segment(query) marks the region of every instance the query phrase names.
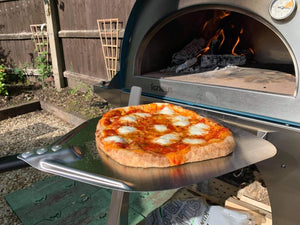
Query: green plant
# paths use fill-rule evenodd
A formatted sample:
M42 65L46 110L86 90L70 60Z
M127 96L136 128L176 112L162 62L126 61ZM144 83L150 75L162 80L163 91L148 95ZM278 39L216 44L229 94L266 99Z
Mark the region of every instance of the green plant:
M38 71L39 75L38 78L41 82L43 87L45 86L45 79L49 77L52 73L52 67L49 62L48 59L48 51L42 50L44 51L39 51L38 47L36 46L38 45L44 49L43 46L44 48L47 44L46 40L40 43L37 43L36 40L33 40L34 44L35 42L36 48L34 49L34 53L38 53L38 55L35 60L35 67ZM41 35L44 35L42 30Z
M72 95L76 94L79 90L81 90L85 92L86 92L85 97L86 100L88 100L92 94L92 88L88 85L84 83L78 85L77 86L70 90L70 94Z
M79 85L76 87L72 88L69 92L71 95L75 95L76 92L80 89Z
M15 75L14 80L16 83L20 81L23 83L25 82L26 78L25 73L23 68L15 67L13 69L13 74Z
M36 61L36 67L38 70L39 74L39 78L42 83L43 87L45 83L44 80L52 74L52 67L49 63L47 59L48 52L44 51L36 58L35 63Z
M7 87L5 82L6 78L5 66L4 65L0 65L0 95L8 95L8 92Z
M86 88L86 92L85 99L88 100L90 98L93 92L91 87L90 86L83 83L85 90Z

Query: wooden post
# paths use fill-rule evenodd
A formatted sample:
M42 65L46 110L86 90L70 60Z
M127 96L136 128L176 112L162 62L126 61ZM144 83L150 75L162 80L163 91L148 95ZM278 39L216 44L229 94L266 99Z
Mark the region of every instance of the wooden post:
M54 0L44 0L44 6L48 33L50 49L51 53L52 65L53 74L54 78L55 86L57 90L61 90L61 88L65 87L65 83L63 73L63 55L60 41L58 35L58 31L59 27L58 20L57 9Z

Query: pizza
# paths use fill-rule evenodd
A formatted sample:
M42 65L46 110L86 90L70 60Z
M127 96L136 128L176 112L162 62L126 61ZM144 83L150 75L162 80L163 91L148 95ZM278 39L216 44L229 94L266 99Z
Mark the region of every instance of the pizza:
M103 152L115 161L125 166L146 168L151 167L166 167L175 166L187 163L200 161L222 157L228 155L234 150L235 144L233 135L229 129L214 121L182 107L167 103L153 103L149 104L123 107L113 109L103 115L97 124L95 135L96 146L98 151Z

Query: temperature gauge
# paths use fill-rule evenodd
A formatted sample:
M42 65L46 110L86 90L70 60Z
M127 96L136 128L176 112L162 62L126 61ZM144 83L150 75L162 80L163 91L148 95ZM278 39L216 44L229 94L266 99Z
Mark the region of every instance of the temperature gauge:
M287 18L294 12L296 8L296 4L295 0L273 0L270 6L269 12L272 18L276 20L283 20Z

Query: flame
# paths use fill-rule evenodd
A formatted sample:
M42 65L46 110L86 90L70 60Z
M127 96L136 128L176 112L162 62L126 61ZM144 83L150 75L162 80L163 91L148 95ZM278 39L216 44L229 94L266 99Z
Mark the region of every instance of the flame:
M240 36L238 36L237 40L232 49L232 52L231 50L232 55L237 55L239 54L235 53L235 49L238 44L239 44L240 40ZM244 31L242 27L239 33L242 34L243 34Z
M220 28L215 31L214 31L214 27L219 27L219 25L220 21L231 14L231 13L232 12L223 10L223 11L216 10L214 13L214 17L204 22L202 29L202 32L207 35L209 35L207 38L208 41L205 47L201 49L196 57L197 58L204 54L208 54L209 50L211 49L211 45L214 40L219 40L219 44L218 49L220 49L223 45L225 41L225 34L224 29ZM234 55L238 55L235 51L237 47L241 40L240 36L244 33L244 29L242 27L239 32L239 34L236 41L233 46L231 50L231 54ZM236 28L234 24L230 24L231 29L236 29ZM248 50L254 55L254 51L251 49ZM213 32L210 36L211 31L213 31Z
M240 41L240 37L238 37L236 42L232 49L231 53L233 54L231 55L237 55L239 54L235 53L235 49L238 44Z
M222 40L219 46L219 50L223 44L225 40L225 36L224 31L222 28L220 31L220 34L217 36L221 35L222 36Z
M221 36L222 39L219 45L219 50L223 44L225 40L225 36L224 31L223 29L218 29L220 30L217 30L216 34L209 40L205 48L201 49L199 54L195 57L197 58L209 51L211 43L214 40L216 40Z
M197 58L209 51L210 47L208 47L208 46L200 50L200 53L195 57Z
M206 21L203 26L202 31L206 31L204 30L206 29L209 22L210 21Z
M222 19L221 20L230 15L232 13L230 11L223 10L221 11L217 11L219 12L214 14L216 15L217 13L218 15L217 14L218 18Z
M251 48L249 48L249 50L254 56L254 50Z
M215 26L213 25L217 24L223 19L231 14L231 12L230 11L222 10L223 11L216 10L214 13L214 17L209 20L205 21L205 22L202 28L202 32L210 33L207 31L210 27L211 26ZM206 53L210 50L210 46L213 40L217 40L220 36L221 37L221 41L219 45L219 50L223 44L225 40L225 36L224 31L223 29L218 29L215 33L215 35L211 38L209 40L206 46L202 49L201 49L199 53L196 57L197 58Z

